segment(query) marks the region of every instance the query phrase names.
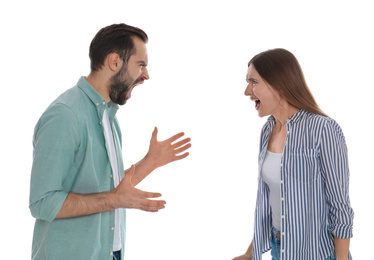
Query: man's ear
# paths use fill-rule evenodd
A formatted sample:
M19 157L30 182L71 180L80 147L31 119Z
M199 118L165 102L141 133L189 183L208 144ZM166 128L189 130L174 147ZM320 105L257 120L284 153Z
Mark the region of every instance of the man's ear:
M122 66L123 61L117 53L112 53L108 55L107 59L109 68L114 72L118 72Z

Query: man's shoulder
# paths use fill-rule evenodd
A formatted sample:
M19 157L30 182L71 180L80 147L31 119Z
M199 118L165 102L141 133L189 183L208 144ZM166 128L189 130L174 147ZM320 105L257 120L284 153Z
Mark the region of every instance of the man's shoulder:
M82 104L82 99L84 99L84 94L81 89L77 86L74 86L64 92L53 101L48 108L48 109L54 106L58 105L62 105L70 108L74 110L78 106Z
M87 110L87 103L85 95L81 89L77 85L64 92L53 101L42 114L39 121L49 121L52 119L65 121L64 120L70 121L72 120L80 122L83 119Z

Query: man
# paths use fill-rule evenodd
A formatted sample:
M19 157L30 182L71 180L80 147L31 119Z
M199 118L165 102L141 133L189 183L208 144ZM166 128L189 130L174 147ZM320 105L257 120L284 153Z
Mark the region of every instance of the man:
M124 255L125 227L125 208L134 208L152 212L156 212L164 207L166 201L149 199L161 196L161 194L141 191L134 187L156 168L188 156L187 149L191 146L189 138L175 142L185 134L180 133L162 142L157 141L157 127L153 132L148 153L143 159L124 172L121 151L121 132L115 115L120 105L126 104L134 87L149 79L147 68L148 59L146 45L148 38L144 31L124 24L114 24L100 30L91 42L89 54L91 62L91 73L86 77L81 77L76 86L68 90L55 100L42 115L35 128L33 143L34 149L34 157L31 177L30 204L31 213L36 219L33 238L32 259L99 259L121 259Z

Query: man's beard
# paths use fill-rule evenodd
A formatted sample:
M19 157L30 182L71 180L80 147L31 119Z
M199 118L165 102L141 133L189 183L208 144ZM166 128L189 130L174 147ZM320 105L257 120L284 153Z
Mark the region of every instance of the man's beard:
M118 73L112 76L110 80L109 87L109 94L111 101L119 105L124 105L126 102L128 98L127 97L128 93L134 85L135 85L144 81L142 77L140 77L136 80L133 80L129 74L128 73L125 65L124 63L119 72Z

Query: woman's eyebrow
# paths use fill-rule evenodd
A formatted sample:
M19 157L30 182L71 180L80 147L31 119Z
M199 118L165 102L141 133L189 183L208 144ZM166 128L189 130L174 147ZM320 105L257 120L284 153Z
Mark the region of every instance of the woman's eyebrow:
M256 81L257 83L258 80L254 78L247 78L247 83L249 81L253 81L251 82Z

